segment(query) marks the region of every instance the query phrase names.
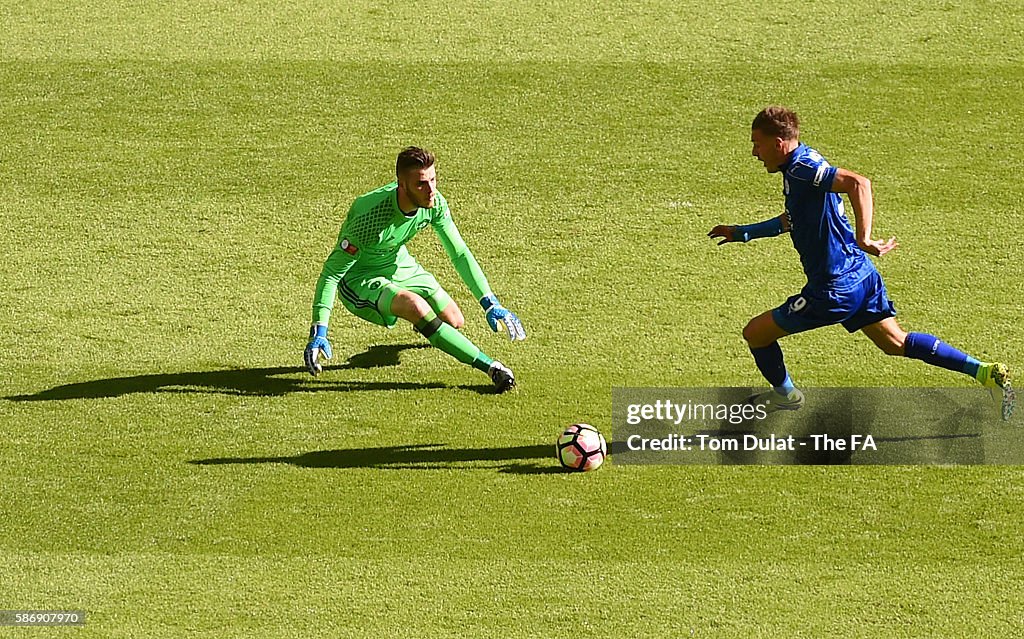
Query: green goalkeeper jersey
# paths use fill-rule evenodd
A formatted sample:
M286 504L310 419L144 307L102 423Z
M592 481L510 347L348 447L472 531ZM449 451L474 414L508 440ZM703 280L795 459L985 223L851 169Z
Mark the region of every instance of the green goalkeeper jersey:
M336 297L338 284L345 275L363 277L369 274L390 275L400 266L417 263L404 246L420 231L430 224L464 283L478 299L492 293L481 269L456 228L447 202L440 192L436 194L434 207L429 209L420 208L410 214L404 214L398 207L396 181L356 198L349 210L338 236L336 245L324 264L317 283L313 306L313 323L327 324Z

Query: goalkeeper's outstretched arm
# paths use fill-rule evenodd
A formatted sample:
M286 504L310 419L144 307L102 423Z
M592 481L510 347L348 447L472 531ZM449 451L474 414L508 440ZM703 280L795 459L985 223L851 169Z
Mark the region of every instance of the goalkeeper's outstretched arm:
M488 281L477 261L461 236L450 216L446 216L441 224L434 227L447 255L464 283L478 300L492 294Z
M448 256L465 284L479 301L486 314L486 318L493 331L497 332L499 323L503 325L512 341L525 340L526 334L521 322L516 315L500 304L491 290L488 282L474 256L465 243L451 218L447 212L434 227Z
M338 245L334 249L324 264L317 282L312 307L312 323L327 325L335 302L339 283L356 259Z
M332 358L332 349L327 336L327 331L330 315L336 298L339 282L355 261L355 258L345 251L339 243L324 264L317 282L312 308L312 321L309 334L309 340L304 352L304 362L310 373L315 376L323 370L319 360L321 355L327 359Z

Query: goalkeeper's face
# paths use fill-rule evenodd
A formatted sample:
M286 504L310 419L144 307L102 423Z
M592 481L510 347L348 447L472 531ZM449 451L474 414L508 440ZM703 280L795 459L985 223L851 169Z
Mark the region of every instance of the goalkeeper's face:
M405 193L412 204L420 208L432 208L435 204L437 192L437 179L434 165L421 169L409 169L398 180L400 189Z

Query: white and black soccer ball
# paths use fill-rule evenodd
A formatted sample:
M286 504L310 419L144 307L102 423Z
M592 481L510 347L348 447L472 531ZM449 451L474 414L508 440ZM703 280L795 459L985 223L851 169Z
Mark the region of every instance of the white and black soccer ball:
M558 438L556 442L556 456L562 467L574 471L586 472L594 470L601 466L607 456L607 447L606 440L596 428L587 424L572 424Z

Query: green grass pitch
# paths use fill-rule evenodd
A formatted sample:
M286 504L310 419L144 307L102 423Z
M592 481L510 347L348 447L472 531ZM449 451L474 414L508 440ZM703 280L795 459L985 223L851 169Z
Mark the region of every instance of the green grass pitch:
M582 421L609 429L611 386L761 386L739 332L748 318L785 298L804 283L788 239L718 248L704 235L714 224L757 221L781 212L781 182L750 157L749 121L764 104L785 103L802 114L804 139L836 163L874 180L877 236L897 235L902 247L877 262L906 327L933 333L979 357L1023 367L1021 226L1024 207L1024 20L1015 1L831 0L771 6L735 0L608 2L295 2L63 3L41 0L0 5L0 291L0 609L80 609L89 614L81 629L0 628L0 636L148 637L1012 637L1024 626L1024 473L1013 467L608 467L586 476L556 473L552 442L565 425ZM351 197L389 181L396 151L416 142L437 152L441 188L499 297L521 316L531 337L513 347L491 332L429 231L409 246L464 308L469 338L516 370L521 387L508 397L487 394L485 377L428 347L406 325L386 332L336 310L330 333L337 360L316 380L300 369L314 283ZM880 354L865 338L832 328L788 339L782 344L797 383L811 386L966 385L961 376Z

